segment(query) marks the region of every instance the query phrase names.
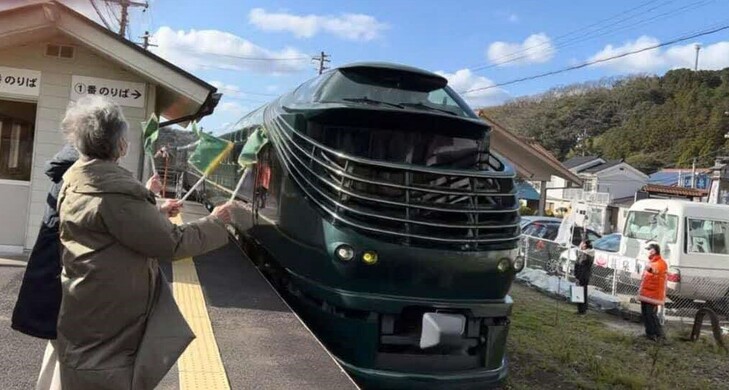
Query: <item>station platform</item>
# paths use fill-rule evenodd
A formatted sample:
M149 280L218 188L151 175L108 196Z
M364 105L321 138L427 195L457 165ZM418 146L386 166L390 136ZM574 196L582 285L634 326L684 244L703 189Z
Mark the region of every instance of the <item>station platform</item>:
M227 246L195 258L163 263L162 268L171 282L176 301L197 337L157 388L162 390L175 389L195 390L244 389L358 389L356 385L282 299L237 245L231 241ZM11 330L10 319L24 269L24 258L14 258L0 263L0 378L0 389L7 390L34 388L46 342ZM201 204L186 202L176 223L187 222L209 214Z

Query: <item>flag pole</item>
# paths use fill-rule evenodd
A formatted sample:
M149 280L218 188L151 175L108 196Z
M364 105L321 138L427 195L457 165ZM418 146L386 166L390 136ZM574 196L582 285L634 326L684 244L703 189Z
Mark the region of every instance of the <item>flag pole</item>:
M250 167L245 167L242 175L238 182L234 191L231 196L230 201L231 202L235 201L236 196L242 185L245 179L248 175L250 171Z
M185 201L194 191L205 179L207 175L203 175L190 189L179 201L180 203Z

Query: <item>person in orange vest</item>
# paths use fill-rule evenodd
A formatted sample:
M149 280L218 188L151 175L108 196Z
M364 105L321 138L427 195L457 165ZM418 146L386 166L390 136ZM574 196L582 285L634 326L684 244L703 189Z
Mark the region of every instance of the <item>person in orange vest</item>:
M657 314L658 305L665 305L667 274L668 267L666 261L661 257L659 244L654 243L650 243L646 248L649 254L649 261L644 270L640 287L638 300L641 302L641 312L646 332L646 337L654 341L665 339L665 334L659 321Z

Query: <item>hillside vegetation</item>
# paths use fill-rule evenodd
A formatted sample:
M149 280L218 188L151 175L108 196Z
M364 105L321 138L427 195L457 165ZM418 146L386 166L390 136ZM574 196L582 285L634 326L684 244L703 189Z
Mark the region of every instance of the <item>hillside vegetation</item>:
M600 155L607 159L623 158L629 163L648 173L664 167L690 167L695 156L698 166L712 166L715 155L729 152L724 134L729 133L729 68L718 71L691 71L687 69L672 70L661 76L632 76L628 78L610 79L558 88L541 95L517 99L500 106L484 108L484 114L515 132L535 138L561 160L577 155Z

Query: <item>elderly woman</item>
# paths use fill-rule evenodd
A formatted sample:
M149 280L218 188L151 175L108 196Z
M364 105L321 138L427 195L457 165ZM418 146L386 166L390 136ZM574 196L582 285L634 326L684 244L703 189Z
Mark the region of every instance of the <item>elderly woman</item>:
M179 226L170 223L167 217L179 208L174 201L167 201L160 207L156 207L154 195L117 163L128 152L127 125L119 106L101 97L82 98L66 112L61 128L80 154L79 160L66 172L59 196L60 236L63 247L62 299L57 328L57 340L53 341L57 355L61 386L64 390L109 389L153 389L194 337L171 298L170 291L159 270L158 260L170 260L198 255L225 245L229 238L224 224L230 221L232 203L215 208L211 215L191 223Z

